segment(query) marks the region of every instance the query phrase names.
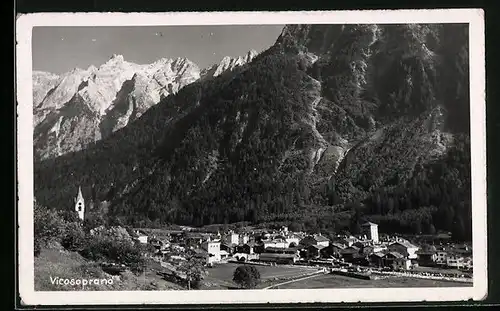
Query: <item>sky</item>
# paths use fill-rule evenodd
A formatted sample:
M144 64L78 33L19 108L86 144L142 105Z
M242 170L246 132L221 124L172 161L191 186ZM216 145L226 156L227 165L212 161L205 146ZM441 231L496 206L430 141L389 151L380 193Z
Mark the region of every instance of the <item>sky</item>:
M284 25L210 25L208 26L160 26L72 27L33 27L32 43L33 70L46 71L59 74L69 71L76 67L85 69L92 65L97 67L105 62L114 54L121 54L126 61L142 64L147 64L162 58L170 58L185 57L197 64L201 68L205 68L220 61L225 56L238 57L253 49L260 52L271 46L277 39Z

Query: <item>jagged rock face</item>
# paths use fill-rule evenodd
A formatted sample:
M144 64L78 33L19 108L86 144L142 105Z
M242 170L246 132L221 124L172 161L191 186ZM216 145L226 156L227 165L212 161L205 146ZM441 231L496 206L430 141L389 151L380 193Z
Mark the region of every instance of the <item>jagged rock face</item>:
M84 148L89 144L99 140L122 128L132 121L138 118L152 106L158 103L161 99L177 92L183 87L200 79L201 72L197 65L185 58L169 59L163 58L151 64L141 65L125 61L122 55L114 55L98 68L92 66L85 70L77 68L60 76L44 72L33 72L34 129L34 138L35 154L37 158L46 159ZM204 70L204 77L211 78L248 62L257 54L251 50L246 56L233 59L224 58L220 64Z
M51 73L39 71L33 71L33 96L34 108L38 104L42 102L42 100L46 97L48 92L54 88L58 82L59 76Z
M451 42L444 42L457 36L446 36L446 31L453 33L449 26L444 29L439 25L409 25L397 26L385 25L296 25L286 26L277 41L277 45L292 53L298 53L306 58L316 57L315 62L307 61L310 75L321 82L323 97L317 105L317 127L329 143L339 146L338 141L357 141L379 127L391 122L399 116L418 115L437 106L446 108L446 112L455 110L449 96L442 95L442 90L450 90L444 84L457 80L448 76L443 80L438 76L454 71L462 78L460 85L467 85L467 72L459 72L468 69L463 59L467 56L467 41L465 37L459 37L459 42L454 42L455 52L447 50ZM445 131L450 129L451 123L447 119L441 130ZM459 66L450 65L449 60L459 58ZM462 112L462 116L467 116L467 112ZM461 129L467 131L467 125Z
M365 200L375 191L404 187L413 179L417 168L443 160L459 135L468 135L468 127L450 123L450 116L468 116L465 87L468 83L467 42L463 26L438 25L287 25L274 46L254 58L244 70L191 84L148 110L133 123L85 151L40 164L35 174L36 192L45 205L53 206L74 194L75 185L92 182L104 192L115 181L117 194L111 199L111 215L124 217L131 222L144 219L195 225L249 220L254 221L305 212L315 213L318 207L332 207L338 199L344 207L352 202ZM116 96L124 115L133 115L135 107L127 96ZM146 78L137 74L131 79L129 87ZM449 187L435 184L440 177L429 181L433 189ZM463 145L454 158L465 157ZM74 180L73 185L60 184L70 179ZM58 198L53 196L54 188L61 192ZM69 178L68 167L74 174ZM102 159L113 159L110 164Z
M216 64L203 70L202 71L201 76L205 78L217 77L224 72L233 70L235 67L244 65L252 61L253 58L258 54L255 50L251 50L244 56L240 56L236 58L232 58L228 56L224 57L219 64Z

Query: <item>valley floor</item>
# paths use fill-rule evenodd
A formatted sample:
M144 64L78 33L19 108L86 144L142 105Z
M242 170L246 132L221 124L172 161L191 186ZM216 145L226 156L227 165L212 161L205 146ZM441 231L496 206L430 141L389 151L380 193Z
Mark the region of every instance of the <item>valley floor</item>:
M309 278L305 278L294 282L290 282L282 285L274 286L273 289L308 289L331 288L385 288L402 287L406 288L421 287L463 287L472 286L472 283L457 282L432 280L407 277L391 277L375 280L365 280L344 276L329 274L320 274Z
M67 251L59 247L44 248L40 255L35 258L35 291L63 291L80 290L99 291L116 290L120 291L129 290L184 290L185 288L177 284L165 280L155 273L156 267L150 266L146 267L146 272L136 275L128 271L122 273L118 276L112 276L104 272L97 263L86 260L77 253ZM303 289L326 288L348 288L421 287L453 287L472 286L472 283L431 280L397 276L390 276L375 280L365 280L344 276L323 273L319 268L305 266L280 265L276 266L256 266L261 275L261 282L257 288L262 289ZM238 289L237 285L232 280L232 275L238 264L232 263L224 263L208 269L208 275L204 278L201 290L211 290ZM56 277L60 279L113 279L112 284L105 284L81 286L62 285L54 284L53 281Z

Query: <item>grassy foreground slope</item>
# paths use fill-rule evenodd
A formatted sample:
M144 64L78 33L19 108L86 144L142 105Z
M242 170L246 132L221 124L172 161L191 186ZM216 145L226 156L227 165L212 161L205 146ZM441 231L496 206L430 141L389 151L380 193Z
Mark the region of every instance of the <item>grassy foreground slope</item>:
M35 278L35 291L64 291L79 290L100 291L119 290L117 291L132 290L176 290L184 288L176 284L166 281L149 269L139 275L134 274L129 271L122 273L119 277L115 277L103 271L97 263L84 258L76 252L66 251L62 247L52 246L51 247L43 248L39 256L35 258L34 266ZM113 285L98 284L100 285L91 284L84 287L80 286L60 285L52 284L51 280L57 277L63 279L113 279Z

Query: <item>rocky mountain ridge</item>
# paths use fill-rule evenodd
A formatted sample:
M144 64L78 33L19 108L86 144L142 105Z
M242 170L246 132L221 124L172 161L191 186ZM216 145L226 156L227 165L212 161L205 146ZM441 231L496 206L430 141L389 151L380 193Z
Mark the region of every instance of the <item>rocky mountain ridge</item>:
M141 65L126 61L122 55L114 55L105 63L98 67L92 66L86 69L77 68L60 75L39 71L33 71L34 135L35 155L40 159L56 157L69 152L81 150L91 143L99 140L122 128L139 117L148 109L166 97L177 92L183 87L200 79L210 79L251 61L257 53L252 50L243 57L232 58L228 57L223 58L220 63L203 70L186 58L178 58L174 59L162 58L150 64Z

